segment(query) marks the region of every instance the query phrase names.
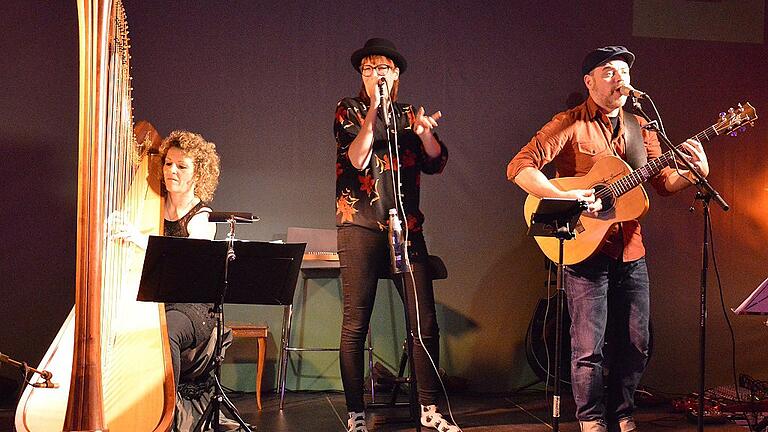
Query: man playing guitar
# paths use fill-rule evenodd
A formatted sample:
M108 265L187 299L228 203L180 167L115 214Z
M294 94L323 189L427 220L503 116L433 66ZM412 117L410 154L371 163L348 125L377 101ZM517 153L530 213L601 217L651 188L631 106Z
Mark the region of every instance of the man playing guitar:
M625 432L637 430L632 416L634 409L634 394L647 362L649 338L649 282L639 221L634 219L614 224L599 242L595 252L565 268L565 287L571 321L571 377L577 417L582 431L605 432L609 426ZM588 203L587 213L582 218L598 218L612 210L612 204L601 199L594 188L569 188L549 180L539 169L554 161L558 178L586 176L598 160L611 156L619 157L635 168L663 154L656 134L638 127L645 124L644 119L622 110L630 84L630 70L636 56L622 46L607 46L590 51L582 63L583 80L590 96L581 105L556 115L520 150L507 167L507 178L535 197L574 198ZM660 195L670 195L692 184L693 173L665 167L649 180ZM680 146L696 170L705 177L710 169L704 151L699 141L689 139ZM609 375L603 378L603 368L606 358L611 360ZM611 340L604 351L606 336Z

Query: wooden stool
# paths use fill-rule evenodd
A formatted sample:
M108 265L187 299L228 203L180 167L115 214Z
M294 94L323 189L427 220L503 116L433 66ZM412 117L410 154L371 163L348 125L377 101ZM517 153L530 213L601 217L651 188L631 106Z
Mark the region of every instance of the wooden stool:
M266 346L266 341L269 329L266 324L253 324L229 323L225 326L231 328L233 337L249 337L257 339L258 349L258 356L256 380L256 396L258 409L262 410L261 397L261 385L264 366Z

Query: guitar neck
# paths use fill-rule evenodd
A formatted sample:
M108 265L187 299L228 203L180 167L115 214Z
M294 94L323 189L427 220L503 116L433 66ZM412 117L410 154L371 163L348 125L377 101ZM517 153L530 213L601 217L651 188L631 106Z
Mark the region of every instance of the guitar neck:
M637 186L647 181L651 178L659 173L664 168L671 165L675 158L675 154L671 149L657 158L653 159L643 166L633 171L609 186L609 188L614 196L620 196L628 192ZM702 142L709 141L719 134L714 125L710 127L690 138ZM682 143L676 146L677 149L681 149Z

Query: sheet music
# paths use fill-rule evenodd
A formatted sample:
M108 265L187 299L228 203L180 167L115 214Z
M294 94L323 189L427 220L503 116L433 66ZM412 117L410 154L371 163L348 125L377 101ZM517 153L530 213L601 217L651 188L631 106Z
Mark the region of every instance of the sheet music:
M765 279L737 308L732 310L738 315L755 314L768 314L768 278Z

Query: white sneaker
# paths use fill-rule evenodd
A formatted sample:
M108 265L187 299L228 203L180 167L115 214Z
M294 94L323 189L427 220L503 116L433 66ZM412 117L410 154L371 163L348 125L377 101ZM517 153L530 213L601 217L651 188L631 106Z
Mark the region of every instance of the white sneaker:
M625 417L619 420L618 424L621 432L636 432L637 428L636 424L633 418L630 415L629 417Z
M368 432L366 425L364 412L348 412L349 418L347 424L348 427L347 432Z
M453 425L438 412L436 405L429 405L427 406L421 405L421 423L423 426L432 428L440 432L462 432L459 426Z

